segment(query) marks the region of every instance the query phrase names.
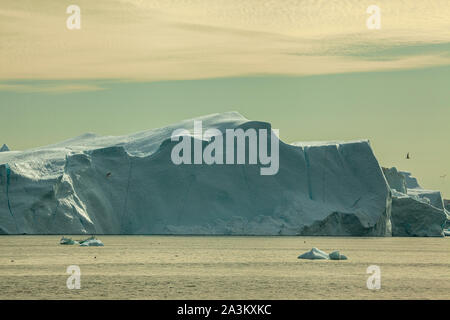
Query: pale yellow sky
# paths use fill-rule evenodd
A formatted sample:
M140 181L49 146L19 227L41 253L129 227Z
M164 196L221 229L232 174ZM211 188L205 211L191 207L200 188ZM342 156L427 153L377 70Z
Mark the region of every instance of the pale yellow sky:
M304 75L379 70L405 69L450 64L450 56L435 48L450 41L450 1L446 0L237 0L128 0L18 1L0 0L0 79L94 79L158 80L191 79L258 74ZM81 10L81 30L67 30L66 25L67 15L66 8L71 4L77 4ZM381 10L381 30L369 30L365 24L370 14L366 14L367 6L377 4ZM403 49L394 56L378 57L377 50L387 51ZM427 50L407 50L419 46Z
M14 150L53 143L90 131L102 134L122 134L162 126L184 119L216 112L236 110L251 119L271 121L286 141L370 139L381 164L411 171L422 181L424 187L441 190L450 198L449 138L450 94L448 89L450 73L450 0L69 0L0 0L0 116L6 119L0 127L0 145L7 142ZM74 3L81 8L81 30L68 30L66 8ZM370 15L366 11L371 4L381 8L381 30L369 30L365 24ZM403 159L408 151L414 156L413 162ZM439 177L447 173L447 180Z

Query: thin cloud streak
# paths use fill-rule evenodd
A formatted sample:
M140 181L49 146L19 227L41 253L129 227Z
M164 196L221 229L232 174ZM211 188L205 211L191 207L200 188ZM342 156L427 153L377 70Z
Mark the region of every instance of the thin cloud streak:
M85 84L62 84L44 85L33 83L23 84L0 83L0 91L18 92L27 93L50 93L59 94L76 92L89 91L97 91L104 90L104 88L95 85Z
M450 56L445 53L450 42L450 3L446 0L420 0L416 1L396 0L377 0L382 12L382 30L368 30L366 26L367 8L373 2L362 0L297 1L291 0L192 0L186 1L164 0L122 0L76 1L81 9L81 30L70 31L66 27L66 3L43 0L38 2L21 0L12 2L0 0L0 79L113 79L149 81L212 78L260 74L306 75L419 68L450 64Z

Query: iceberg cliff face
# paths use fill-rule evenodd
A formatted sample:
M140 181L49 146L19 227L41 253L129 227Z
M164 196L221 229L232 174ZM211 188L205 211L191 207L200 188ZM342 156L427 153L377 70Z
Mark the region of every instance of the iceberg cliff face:
M444 210L436 208L424 202L422 202L408 196L394 196L392 202L392 232L393 236L418 236L422 237L437 236L442 236L447 218Z
M424 190L420 186L416 178L412 177L411 173L398 171L396 168L382 168L393 193L391 217L392 223L392 236L443 236L444 229L447 218L441 194L439 191Z
M0 155L0 233L9 234L200 234L296 235L391 236L391 193L381 169L367 141L346 142L279 144L279 172L275 175L260 176L260 165L205 165L174 164L171 160L171 152L175 143L169 138L176 128L193 129L193 120L188 120L176 125L119 137L105 137L89 134L53 145L21 152L10 152ZM202 120L204 129L213 128L220 130L240 128L271 128L268 123L249 121L235 112L194 119Z
M445 227L447 230L450 229L450 200L446 200L445 198L444 203L444 205L447 217L446 225Z

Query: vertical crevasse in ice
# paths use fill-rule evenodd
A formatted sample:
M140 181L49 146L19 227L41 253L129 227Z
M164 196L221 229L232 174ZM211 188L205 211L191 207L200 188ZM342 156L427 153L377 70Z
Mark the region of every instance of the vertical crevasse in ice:
M310 161L308 153L308 147L304 147L304 155L306 167L306 174L308 189L308 194L310 199L314 201L313 197L312 186L311 180L310 165Z
M5 164L6 176L6 196L8 209L11 216L14 222L17 233L19 231L15 217L12 211L10 202L9 193L10 178L11 170L8 164Z
M129 165L128 169L128 173L124 203L121 216L120 228L121 232L126 233L130 233L131 226L130 224L130 220L128 216L128 202L130 185L131 181L132 169L132 159L128 157L128 165Z

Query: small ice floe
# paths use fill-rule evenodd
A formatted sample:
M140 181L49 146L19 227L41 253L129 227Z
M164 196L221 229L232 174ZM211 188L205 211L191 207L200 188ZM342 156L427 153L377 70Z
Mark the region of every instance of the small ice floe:
M327 253L316 248L312 248L311 250L299 256L298 259L303 259L316 260L320 259L325 260L347 260L347 258L345 255L341 255L339 251L333 251L332 253L328 254Z
M85 240L83 240L79 241L80 246L104 246L104 245L101 240L100 240L94 237L96 236L91 236L91 237Z
M347 260L347 257L344 255L340 254L340 252L338 251L333 251L333 252L329 254L330 261L331 260Z
M297 258L300 259L307 259L311 260L322 259L329 259L329 255L326 253L316 248L312 248L309 252L304 253Z
M60 244L63 245L73 245L78 243L70 238L67 238L63 236L60 240Z

